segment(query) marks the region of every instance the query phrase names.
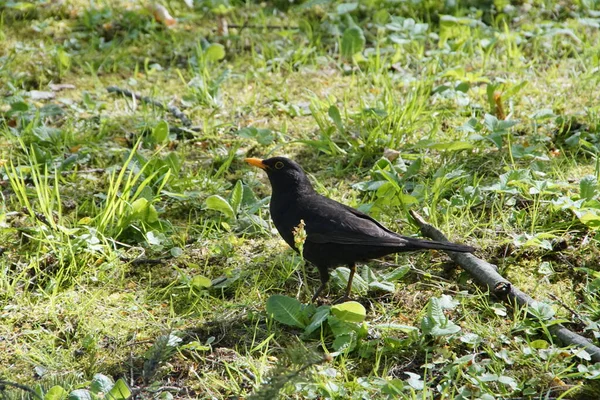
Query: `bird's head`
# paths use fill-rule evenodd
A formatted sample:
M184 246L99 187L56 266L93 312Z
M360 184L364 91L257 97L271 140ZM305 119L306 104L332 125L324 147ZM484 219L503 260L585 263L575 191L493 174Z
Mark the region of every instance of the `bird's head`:
M292 191L295 192L308 190L312 190L312 186L307 176L300 165L290 159L283 157L274 157L262 160L257 158L246 158L244 161L253 166L263 169L267 174L272 187L273 193L283 193Z

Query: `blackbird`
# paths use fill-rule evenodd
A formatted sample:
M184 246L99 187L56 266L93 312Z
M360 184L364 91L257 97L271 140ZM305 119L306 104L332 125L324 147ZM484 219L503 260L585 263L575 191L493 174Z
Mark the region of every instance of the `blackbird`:
M303 247L303 257L319 269L321 284L310 301L314 302L325 287L329 279L328 269L340 265L348 265L350 273L343 302L349 298L356 262L382 257L389 254L427 249L435 249L459 252L474 252L474 247L446 242L423 240L400 235L388 229L374 219L359 211L317 193L300 165L290 159L282 157L274 157L269 159L245 158L246 162L266 171L272 187L272 194L270 202L270 211L273 222L279 233L286 243L298 252L294 239L294 230L303 219L306 237Z

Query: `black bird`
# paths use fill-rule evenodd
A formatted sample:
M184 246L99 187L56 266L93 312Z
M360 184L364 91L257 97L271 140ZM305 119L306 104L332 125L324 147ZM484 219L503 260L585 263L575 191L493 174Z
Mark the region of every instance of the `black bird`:
M315 265L319 269L321 284L310 301L314 302L325 287L329 279L328 269L340 265L347 265L350 269L350 276L343 301L349 299L356 262L382 257L389 254L427 249L435 249L460 252L473 252L475 248L464 245L424 240L403 236L391 231L369 216L357 210L321 195L315 191L303 169L295 161L282 157L274 157L269 159L245 158L246 162L266 171L272 187L270 206L271 217L276 228L286 243L296 250L293 231L303 219L305 225L306 239L303 246L303 257Z

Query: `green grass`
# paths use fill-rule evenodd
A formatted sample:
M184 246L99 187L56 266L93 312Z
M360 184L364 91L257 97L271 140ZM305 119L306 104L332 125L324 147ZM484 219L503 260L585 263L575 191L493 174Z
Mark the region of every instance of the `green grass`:
M354 296L366 309L365 325L323 325L310 335L277 321L266 313L267 300L276 294L296 298L305 306L319 283L316 270L290 251L275 232L268 213L269 186L264 174L245 165L242 158L287 155L302 163L320 193L367 211L394 230L417 235L407 211L416 210L455 241L477 246L477 255L498 266L502 274L535 299L550 305L559 319L594 342L600 334L598 225L600 220L598 146L600 142L599 3L591 1L463 2L423 2L335 2L275 3L204 2L188 10L182 2L164 2L178 22L172 29L159 24L141 2L0 2L0 248L0 379L45 389L58 384L68 392L89 386L96 373L123 379L141 398L167 392L178 398L315 398L597 398L597 366L576 350L563 347L547 334L545 323L483 292L441 253L402 254L368 264L386 290L355 287ZM193 123L190 128L165 110L105 90L114 85L180 108ZM461 329L436 335L422 321L445 317ZM337 298L344 286L343 271L335 271L327 301ZM26 393L8 386L0 395L19 399ZM217 28L220 17L230 25L227 33ZM51 84L74 85L53 92ZM399 267L403 274L385 276Z

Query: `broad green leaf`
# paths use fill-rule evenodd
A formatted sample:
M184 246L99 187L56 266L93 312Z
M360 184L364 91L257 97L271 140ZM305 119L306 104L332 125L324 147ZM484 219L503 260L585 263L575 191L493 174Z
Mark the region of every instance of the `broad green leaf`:
M78 389L71 392L68 397L68 400L93 400L93 398L92 394L89 390L85 389Z
M304 332L304 336L307 336L319 328L320 328L324 321L330 316L331 312L329 306L320 306L312 317L310 324L306 327Z
M531 115L530 117L533 119L539 120L543 119L556 117L556 116L552 110L553 109L543 108L545 109L538 110Z
M212 286L212 281L208 278L201 275L197 275L192 278L191 282L192 286L196 287L197 288L208 288Z
M153 128L152 133L152 139L153 139L155 143L162 143L166 141L168 139L169 135L169 126L167 122L163 120L162 120Z
M66 398L67 394L66 390L62 387L58 385L51 387L44 395L44 400L62 400Z
M151 223L158 221L158 213L155 207L146 199L142 197L138 199L132 203L132 219L141 221Z
M474 333L464 333L460 338L461 342L469 344L474 345L481 343L482 339L480 336ZM467 357L471 360L472 360L472 356L468 355L470 356L465 356Z
M302 304L297 300L293 298L281 295L273 295L266 301L266 308L267 314L273 317L277 321L286 325L306 329L306 325L303 319L304 315L302 311Z
M421 379L420 375L406 371L404 373L408 375L409 375L409 377L406 382L414 389L417 390L423 390L424 386L424 381L422 380Z
M221 212L226 216L230 218L234 218L235 214L233 209L229 203L222 197L218 195L213 195L208 197L205 201L205 208Z
M103 374L97 373L93 377L90 387L90 391L95 394L106 393L110 391L114 385L114 384L111 378Z
M392 379L387 381L387 382L382 388L382 393L392 396L391 398L402 398L402 395L404 395L404 382L399 379Z
M361 28L357 26L351 26L345 30L342 36L341 47L341 52L342 56L349 59L355 54L363 50L365 45L366 41L364 34Z
M458 332L462 329L446 317L444 313L444 306L439 298L434 297L429 300L427 308L427 313L421 322L421 328L423 333L432 335L433 336L443 336L453 334Z
M368 283L369 289L375 290L379 290L390 293L394 293L395 291L395 286L392 282L380 281L373 281Z
M443 294L439 299L439 304L441 308L447 310L451 310L457 307L460 303L459 301L455 300L449 295Z
M221 60L225 57L226 54L225 49L223 45L218 43L214 43L207 47L204 53L205 53L205 57L207 61L211 62L215 62Z
M35 3L31 3L24 1L6 1L8 2L3 2L3 6L24 12L33 9L35 9L36 5Z
M345 267L337 267L332 273L332 279L341 287L346 287L349 279L350 272L349 268ZM365 281L360 275L356 274L354 277L352 284L352 288L360 293L366 293L368 289L368 285Z
M238 215L240 209L241 203L242 205L243 192L244 192L242 183L239 179L235 185L232 191L230 200L230 204L234 212L234 215Z
M543 302L536 301L531 304L528 311L538 318L545 320L551 320L554 316L555 312L551 305Z
M578 217L581 222L588 227L592 229L596 229L600 228L600 216L599 216L594 213L590 212L587 212L583 213L579 213Z
M181 346L180 348L183 350L200 351L207 351L211 350L211 346L200 343L202 342L197 341L193 341L189 343Z
M172 247L170 250L170 252L171 256L176 257L182 256L181 255L185 252L179 247Z
M341 335L336 337L332 345L334 349L339 352L348 352L352 351L356 347L357 341L356 334L353 332L347 334Z
M445 336L454 334L460 332L461 328L460 327L449 320L448 320L442 325L437 325L433 326L433 327L429 333L433 336Z
M500 377L499 375L498 382L510 386L512 390L516 390L518 386L518 385L517 381L513 378L508 376L501 375Z
M384 280L392 282L397 281L403 278L410 270L410 266L403 266L395 269L383 275L382 277Z
M328 325L335 337L342 335L348 334L351 332L357 332L360 328L358 324L344 321L335 316L336 315L331 314L327 319Z
M11 111L14 112L25 112L29 110L29 106L27 103L20 101L16 101L18 102L11 103Z
M598 183L596 177L592 175L588 175L581 179L580 184L580 196L582 199L591 200L595 197L597 189Z
M546 349L549 347L549 343L547 341L540 339L539 340L535 340L529 343L529 345L531 348L538 349Z
M332 314L338 318L343 321L350 322L354 322L359 323L365 320L366 316L366 311L364 307L359 303L355 301L350 301L344 303L335 305L331 307Z
M353 11L358 8L359 3L355 2L351 3L344 3L338 4L336 10L339 15L345 14Z
M344 129L341 117L339 110L335 105L331 105L328 110L328 114L330 117L334 122L339 132L339 133L343 134L344 133Z
M241 129L237 131L237 135L244 138L248 138L256 140L259 143L263 145L269 145L275 140L275 136L271 130L264 128L247 127Z
M116 382L111 390L106 394L105 399L116 400L125 400L131 397L132 393L127 384L121 377Z

